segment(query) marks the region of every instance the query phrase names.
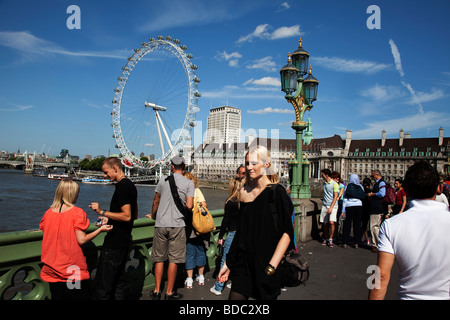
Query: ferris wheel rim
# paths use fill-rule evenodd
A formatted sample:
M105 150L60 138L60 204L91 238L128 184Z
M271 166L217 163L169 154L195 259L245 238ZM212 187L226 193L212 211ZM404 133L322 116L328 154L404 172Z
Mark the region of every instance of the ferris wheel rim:
M201 81L196 77L195 71L198 67L190 61L194 56L185 52L187 49L185 45L180 45L180 41L176 39L172 40L169 36L165 38L160 36L156 39L150 37L149 42L142 42L140 49L134 49L133 55L129 57L126 65L122 68L122 72L118 79L118 84L114 90L113 109L111 113L112 117L113 137L116 142L116 148L119 149L124 164L129 167L137 167L147 169L151 169L156 166L164 164L170 156L174 154L178 149L184 145L182 135L191 132L198 106L198 99L201 95L199 94L197 83ZM186 76L187 90L187 105L186 114L179 135L169 150L163 153L160 158L153 160L145 161L138 158L129 150L122 134L121 121L121 108L124 91L129 78L133 70L141 59L151 52L162 49L176 57L183 68Z

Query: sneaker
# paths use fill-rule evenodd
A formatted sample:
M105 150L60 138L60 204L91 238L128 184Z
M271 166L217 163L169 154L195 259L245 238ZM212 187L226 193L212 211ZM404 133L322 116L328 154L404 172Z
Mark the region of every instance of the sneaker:
M331 238L329 241L329 246L330 248L334 247L333 241Z
M204 275L198 275L195 280L197 281L199 285L204 285L205 281Z
M188 277L188 279L187 277L184 283L187 289L191 289L193 284L193 279Z
M164 298L164 300L177 300L182 299L183 295L178 293L175 291L170 295L166 294Z
M323 247L324 246L328 244L328 240L326 239L324 239L322 243Z
M150 298L151 296L152 300L160 300L161 298L161 293L159 292L155 292L153 289L150 293Z
M229 289L231 289L232 285L232 283L230 282L228 283L227 283L226 287Z
M222 294L222 292L215 289L215 285L214 287L210 288L210 292L218 296Z

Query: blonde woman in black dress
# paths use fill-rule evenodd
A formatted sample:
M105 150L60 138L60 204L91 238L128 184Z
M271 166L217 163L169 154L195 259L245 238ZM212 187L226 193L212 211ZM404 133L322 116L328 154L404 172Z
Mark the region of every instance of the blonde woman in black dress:
M246 170L246 182L240 193L240 209L238 215L238 222L236 234L227 257L226 262L219 272L219 281L223 282L231 278L232 284L229 300L242 300L250 297L261 300L269 300L276 299L281 292L281 279L277 268L283 256L288 249L293 248L293 227L291 217L293 209L293 205L283 186L277 184L279 180L271 165L270 152L263 146L257 146L246 154L245 160Z

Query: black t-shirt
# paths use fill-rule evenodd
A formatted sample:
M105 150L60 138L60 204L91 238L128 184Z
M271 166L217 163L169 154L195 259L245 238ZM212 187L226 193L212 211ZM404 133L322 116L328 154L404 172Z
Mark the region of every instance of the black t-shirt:
M115 190L110 205L110 212L122 212L121 207L127 204L131 204L131 220L128 222L117 221L110 218L108 224L113 226L112 230L107 233L103 246L106 248L115 249L121 249L129 246L132 240L131 233L134 220L137 218L138 209L137 202L137 189L131 180L124 178L115 184Z
M219 235L218 239L222 239L224 234L231 231L236 231L239 207L237 201L229 200L225 205L224 214L220 229Z

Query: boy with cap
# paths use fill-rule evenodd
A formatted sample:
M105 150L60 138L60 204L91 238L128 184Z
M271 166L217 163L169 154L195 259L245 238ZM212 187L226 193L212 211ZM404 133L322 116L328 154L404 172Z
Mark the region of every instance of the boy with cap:
M169 260L167 275L167 283L165 300L181 299L182 295L173 290L177 271L178 264L185 262L186 239L184 215L177 207L173 198L168 177L163 176L159 181L155 189L155 194L152 207L152 214L146 216L155 220L155 225L153 242L152 259L155 264L154 270L155 278L155 288L150 294L153 300L160 300L161 296L160 287L164 269L164 261ZM183 205L190 210L193 208L193 201L195 188L193 182L182 175L185 168L185 162L183 157L175 156L171 161L171 167L177 191Z

